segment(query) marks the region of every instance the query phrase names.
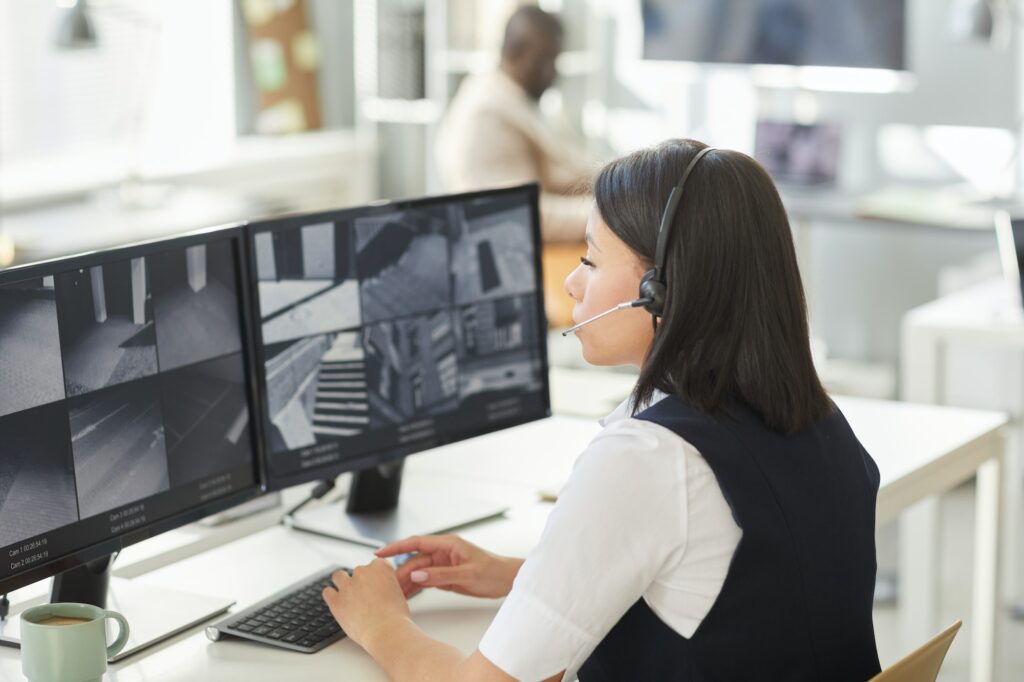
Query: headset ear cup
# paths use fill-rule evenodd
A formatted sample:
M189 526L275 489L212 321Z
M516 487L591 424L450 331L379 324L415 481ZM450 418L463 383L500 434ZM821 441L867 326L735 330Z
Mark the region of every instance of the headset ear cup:
M656 270L650 269L643 275L640 285L640 298L648 299L650 302L644 304L644 309L654 316L662 316L666 289L665 284L655 278Z

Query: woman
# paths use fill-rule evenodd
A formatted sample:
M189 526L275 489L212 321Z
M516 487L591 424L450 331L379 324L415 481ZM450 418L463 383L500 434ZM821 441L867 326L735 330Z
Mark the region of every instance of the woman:
M634 305L578 329L584 357L595 365L633 364L641 370L633 395L602 422L604 428L580 456L537 545L525 561L493 555L454 536L412 538L381 549L380 558L414 551L416 555L395 572L382 558L348 575L341 573L323 596L345 631L397 680L688 680L867 680L880 670L870 617L875 573L874 522L878 470L822 388L812 365L804 299L786 214L768 174L748 156L680 139L615 160L597 175L587 233L588 251L564 285L575 302L574 320L587 320L628 300ZM468 657L426 636L410 619L405 597L426 586L486 597L508 596L475 653Z

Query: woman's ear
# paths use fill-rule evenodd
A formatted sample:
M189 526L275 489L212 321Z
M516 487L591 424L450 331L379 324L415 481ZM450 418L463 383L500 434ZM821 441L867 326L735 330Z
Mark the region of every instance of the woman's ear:
M640 282L649 271L653 270L654 266L653 263L649 262L642 258L637 257L636 264L634 269L637 277L637 285L639 289Z

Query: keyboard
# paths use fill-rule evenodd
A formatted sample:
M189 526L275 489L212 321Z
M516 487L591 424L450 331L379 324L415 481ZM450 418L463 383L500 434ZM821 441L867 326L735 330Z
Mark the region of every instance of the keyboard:
M331 575L339 570L352 571L336 566L318 572L289 586L242 611L233 614L206 629L207 637L215 642L225 635L248 639L260 643L304 653L314 653L345 636L320 594L325 587L332 586Z

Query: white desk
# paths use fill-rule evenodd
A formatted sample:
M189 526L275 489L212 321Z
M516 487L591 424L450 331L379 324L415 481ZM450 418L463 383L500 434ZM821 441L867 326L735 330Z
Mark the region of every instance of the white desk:
M1024 315L1003 280L993 280L910 310L903 318L901 332L901 398L909 401L938 404L944 402L949 391L947 367L951 348L989 354L1000 351L1024 352ZM1022 465L1019 447L1008 450L1004 468L995 460L977 469L975 540L977 546L974 589L993 594L993 618L1002 601L995 596L999 591L999 551L1003 538L1017 538L1024 509L1021 500ZM937 625L935 607L938 582L933 570L938 558L936 537L939 518L938 503L934 498L917 505L905 515L900 534L901 571L912 571L918 580L901 588L901 599L915 603L903 624L908 632L921 633ZM1020 382L1021 375L1008 368L995 365L984 382L984 406L1000 403L1003 408L1015 401L1003 390L1008 382ZM988 615L975 612L972 638L975 646L993 648L996 632ZM991 671L982 660L972 657L972 679L984 679ZM1005 489L1008 499L1002 504L1003 476L1010 484ZM1010 533L1001 532L1002 518L1010 528ZM976 382L980 379L972 374L969 381ZM1001 504L1006 513L1000 515Z
M507 518L470 527L462 535L499 553L524 555L538 538L551 505L536 502L536 488L567 475L576 456L599 427L593 420L568 417L557 417L450 446L409 460L406 485L428 485L439 477L464 479L467 485L515 505ZM996 413L841 398L839 402L856 432L878 461L882 478L878 516L893 515L922 497L948 489L958 477L947 472L969 472L1001 451L1000 430L1006 418ZM346 639L317 654L307 656L237 641L209 642L201 630L195 630L111 667L107 679L115 682L222 680L248 681L294 679L385 680L384 675L360 649ZM146 574L137 580L175 587L187 586L231 597L242 607L329 563L355 564L371 558L367 549L277 527L270 528ZM498 606L498 601L475 600L443 592L427 592L411 603L418 622L431 634L468 652L475 647ZM0 650L0 680L21 680L18 652Z

